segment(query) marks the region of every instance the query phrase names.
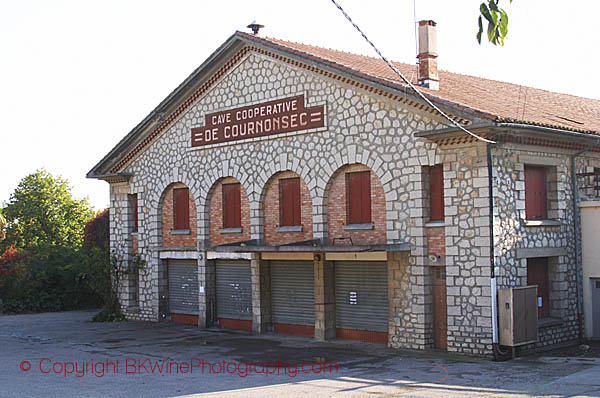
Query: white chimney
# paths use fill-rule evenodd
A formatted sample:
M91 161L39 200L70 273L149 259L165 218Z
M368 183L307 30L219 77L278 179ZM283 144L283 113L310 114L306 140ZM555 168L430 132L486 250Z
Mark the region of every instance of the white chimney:
M419 63L418 70L418 84L433 90L439 90L439 79L437 63L437 45L436 22L429 20L419 21L419 53L417 58Z

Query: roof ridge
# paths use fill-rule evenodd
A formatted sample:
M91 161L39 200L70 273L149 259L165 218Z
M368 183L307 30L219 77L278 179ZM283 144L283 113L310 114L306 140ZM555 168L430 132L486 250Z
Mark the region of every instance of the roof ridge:
M322 46L267 36L263 36L251 35L245 32L239 32L243 34L289 48L295 51L301 51L308 54L309 53L298 48L296 46L306 47L344 54L376 61L385 62L379 57L368 55ZM547 93L567 96L575 98L581 98L598 102L600 102L600 99L596 99L587 97L579 96L567 93L552 91L545 89L519 83L512 82L504 80L494 79L443 69L439 69L439 73L449 73L458 76L462 76L497 83L513 85L519 87L542 91ZM410 67L418 65L400 61L390 60L393 64L397 65L397 64ZM340 64L337 60L332 62ZM312 53L313 56L320 56Z

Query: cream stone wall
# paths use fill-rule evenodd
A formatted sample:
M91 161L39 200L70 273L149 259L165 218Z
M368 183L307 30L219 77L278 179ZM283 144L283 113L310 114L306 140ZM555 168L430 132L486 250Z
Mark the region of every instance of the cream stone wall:
M569 153L558 149L507 145L494 150L494 225L497 283L499 288L504 288L527 285L527 258L536 257L549 257L550 319L540 321L538 348L545 345L575 341L578 335L576 267L571 176ZM557 223L555 225L530 226L526 219L525 212L525 193L524 164L547 166L548 192L548 218Z
M250 52L122 171L133 175L129 183L111 186L111 248L121 250L128 237L126 194L138 193L139 234L139 253L148 264L140 274L140 308L126 313L130 319L159 320L168 312L165 261L160 259L161 241L161 199L168 185L180 182L188 187L197 209L198 267L201 290L199 326L209 325L214 309L214 270L205 255L209 245L209 190L219 178L232 177L239 181L247 193L250 205L250 230L252 239L264 241L264 210L261 205L261 197L269 180L278 172L291 171L299 175L306 184L312 201L313 238L328 242L328 189L337 170L346 165L360 163L372 170L383 186L386 213L385 239L388 244L411 244L410 255L406 261L391 264L389 286L394 289L394 310L390 317L390 347L424 349L433 345L430 264L427 248L428 196L425 167L443 163L445 195L445 258L440 260L447 268L448 350L477 355L490 355L492 351L490 269L489 189L486 145L474 143L439 147L426 139L413 137L415 132L445 128L441 120L429 113L262 55ZM574 255L569 227L571 218L568 160L565 156L501 146L493 150L495 255L499 286L521 286L524 282L525 260L516 257L516 248L569 247L559 258L559 288L564 297L564 328L556 333L565 336L544 338L544 342L571 338L575 285L570 271ZM326 128L195 148L191 148L191 128L204 126L204 116L209 113L304 94L308 106L325 105ZM524 168L518 156L546 156L557 162L556 213L563 225L554 227L524 227Z

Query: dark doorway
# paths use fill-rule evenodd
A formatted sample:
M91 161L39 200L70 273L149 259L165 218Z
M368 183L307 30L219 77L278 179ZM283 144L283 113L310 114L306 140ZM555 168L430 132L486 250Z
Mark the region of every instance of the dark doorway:
M434 344L435 348L443 349L447 349L447 308L446 277L446 271L445 267L432 267L433 281L433 310Z

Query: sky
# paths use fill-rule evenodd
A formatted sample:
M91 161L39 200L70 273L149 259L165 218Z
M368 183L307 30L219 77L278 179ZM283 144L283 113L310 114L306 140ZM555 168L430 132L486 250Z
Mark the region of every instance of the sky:
M374 56L373 52L330 0L279 1L271 0L221 1L159 0L0 0L0 206L6 203L22 178L40 168L68 179L77 198L87 197L96 210L108 207L109 191L107 182L86 179L85 174L196 68L236 31L248 31L246 26L254 20L264 25L261 35ZM478 8L481 0L338 0L341 5L388 58L407 63L416 62L415 20L431 19L437 22L439 63L440 69L586 97L600 99L600 37L597 33L597 16L600 12L600 2L592 0L500 0L500 5L509 12L509 33L503 48L486 43L478 45L476 39Z

